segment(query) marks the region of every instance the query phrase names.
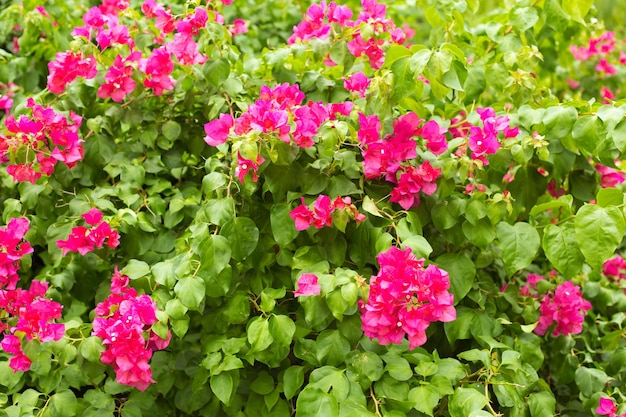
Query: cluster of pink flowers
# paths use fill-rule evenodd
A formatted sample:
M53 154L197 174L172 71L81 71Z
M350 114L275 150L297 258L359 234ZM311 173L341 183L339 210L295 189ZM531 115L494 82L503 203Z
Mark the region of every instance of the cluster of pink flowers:
M49 75L47 81L47 87L49 91L56 94L60 94L64 92L67 85L79 77L83 77L87 79L93 78L97 75L96 60L93 55L85 57L79 52L66 51L56 53L56 60L48 63Z
M9 366L15 371L29 371L32 362L23 352L21 344L24 337L28 340L38 339L42 342L55 341L59 340L63 337L65 330L64 324L52 322L61 318L62 305L54 301L44 298L46 292L48 288L48 283L33 280L29 290L21 289L0 290L0 310L8 317L8 321L15 321L15 325L11 326L7 323L0 322L0 332L7 332L0 343L0 347L6 352L12 355L9 361Z
M453 305L453 295L448 292L450 284L447 272L432 264L424 269L424 261L416 258L409 248L402 250L392 247L377 257L380 269L377 275L371 278L368 301L359 300L359 307L362 313L362 328L365 334L372 339L377 338L380 344L387 345L392 343L399 344L407 335L410 349L424 344L427 340L426 331L432 321L448 322L456 319L456 311Z
M338 197L334 200L325 195L319 195L312 205L312 210L305 202L304 197L301 197L301 205L292 210L289 214L294 221L296 230L300 231L308 229L312 225L318 229L332 225L333 220L332 215L337 210L345 210L358 223L366 220L366 216L358 211L352 203L350 197Z
M606 261L602 266L602 273L606 276L614 279L618 281L626 280L626 259L619 255L615 255L615 256Z
M536 291L538 282L543 280L544 276L537 274L531 273L526 276L526 284L520 287L520 295L528 297L528 296L537 297L539 296Z
M600 186L603 188L612 188L619 184L623 183L626 179L624 173L613 168L598 163L594 166L596 170L600 176Z
M64 333L64 325L52 321L61 318L61 305L44 297L49 283L33 280L29 290L17 289L19 262L22 257L33 252L30 243L23 240L30 227L29 221L25 218L12 218L5 228L0 228L0 334L4 334L0 347L6 352L12 355L8 365L15 371L26 371L30 369L31 361L22 350L21 343L23 338L30 340L37 338L43 342L60 339Z
M316 275L309 273L303 273L299 278L297 282L298 289L294 293L294 297L305 296L319 295L321 288L318 282L318 278Z
M598 37L590 39L587 46L578 46L570 45L570 51L577 60L586 61L597 57L599 60L596 69L597 72L612 75L616 75L616 70L614 66L608 62L607 57L615 51L616 40L614 32L607 31ZM626 54L620 51L619 64L626 64Z
M153 382L151 369L149 364L153 351L165 349L169 343L171 336L168 332L168 339L163 339L151 330L151 326L157 322L156 315L157 309L155 304L147 294L138 295L136 290L129 286L129 278L121 274L116 268L112 277L111 288L111 293L107 299L96 306L92 334L102 339L105 350L101 354L101 361L113 367L116 373L116 379L119 383L131 386L143 391Z
M158 31L154 36L156 42L162 45L151 51L147 57L137 49L131 31L137 28L136 22L129 26L122 22L120 12L129 8L129 2L125 0L103 2L100 6L90 8L83 16L84 26L74 28L73 35L90 41L94 38L101 51L118 46L126 46L130 52L124 55L118 54L110 67L106 68L105 83L98 89L98 98L110 98L119 103L136 88L135 75L139 69L144 80L143 84L157 95L174 88L174 80L171 75L175 67L173 59L182 65L203 64L208 58L201 53L194 38L206 25L210 17L220 24L224 24L224 18L214 10L210 10L205 7L197 7L189 14L177 19L172 13L171 8L152 0L145 0L141 7L143 14L149 19L154 19L154 24ZM68 83L81 76L87 79L97 76L96 61L93 55L85 57L80 53L68 51L58 53L55 61L49 63L48 89L55 94L63 93ZM237 19L230 30L234 34L247 32L244 20ZM165 43L165 36L173 33L173 38Z
M591 304L582 297L582 293L579 286L574 285L571 281L566 281L557 286L556 290L545 295L541 301L540 310L541 315L534 332L543 336L551 325L555 324L555 328L552 332L552 336L575 334L582 332L582 325L587 310L591 309Z
M599 401L599 406L595 409L596 414L609 417L626 417L626 413L618 415L617 412L617 406L612 398L601 397Z
M62 249L64 257L68 252L77 252L83 255L105 245L111 248L116 248L119 244L119 235L117 231L112 229L108 223L102 220L102 214L97 208L93 208L89 211L81 215L89 227L79 226L73 228L67 240L58 240L56 243L58 248Z
M242 114L236 119L229 114L223 114L203 126L206 134L204 141L211 146L217 146L226 142L232 134L239 137L247 136L256 138L260 134L276 137L286 143L295 143L298 147L307 148L314 145L314 138L318 133L323 123L334 118L336 114L349 115L352 108L352 103L329 104L325 105L320 102L309 102L303 106L304 94L297 85L290 85L286 83L270 88L266 86L261 87L259 99L249 106L247 111ZM259 165L265 160L259 155L251 160L245 159L238 155L238 166L237 170L240 181L247 173L252 172L254 178Z
M496 116L495 110L491 108L478 108L477 111L483 124L482 128L478 126L471 126L469 132L468 146L472 152L471 157L476 160L480 160L484 165L488 165L488 161L484 156L496 153L501 146L499 135L500 133L505 138L511 138L516 137L519 133L518 127L511 128L509 122L509 118L505 116Z
M367 89L371 82L371 80L361 71L351 75L349 78L344 78L344 86L348 91L357 93L359 97L364 98L366 94Z
M328 4L322 0L319 4L311 3L304 17L303 21L293 28L294 32L288 40L289 45L299 41L307 41L313 39L327 39L331 32L331 24L336 23L340 25L352 26L353 22L351 20L353 12L348 6L342 5L338 5L333 1Z
M595 71L602 77L608 75L617 75L616 65L626 65L626 53L619 51L619 57L615 55L616 48L616 42L615 33L610 31L606 31L598 37L590 39L587 46L577 46L571 45L570 50L576 60L585 61L596 59ZM606 86L602 86L600 91L605 104L616 98L616 93L612 91ZM567 80L571 88L577 89L581 83L571 79Z
M405 210L419 204L419 192L430 195L436 191L436 180L441 174L441 169L433 167L427 160L415 168L409 161L417 158L417 143L414 137L421 137L425 143L425 147L435 155L439 155L447 150L446 129L441 127L434 119L423 123L415 113L409 112L395 120L393 124L393 133L381 139L380 135L381 127L380 121L376 115L369 116L359 113L360 130L357 135L362 147L364 172L365 178L374 179L384 176L386 180L397 185L391 193L391 202L398 202Z
M336 25L338 36L350 39L347 43L348 50L356 57L366 56L372 68L377 69L381 67L384 61L384 51L383 46L389 42L397 44L403 44L408 36L412 36L415 32L407 28L403 29L396 27L393 21L386 17L386 5L379 3L375 0L362 0L362 9L356 20L351 20L354 12L348 7L331 2L327 5L325 1L321 1L320 4L312 4L307 11L302 22L295 26L293 35L289 38L288 43L292 44L298 41L304 42L313 39L328 39L333 31L333 24ZM336 64L328 57L326 62L330 65ZM362 33L367 28L369 35L364 37Z
M82 139L77 135L83 119L70 110L69 120L63 115L54 111L50 106L45 108L38 104L37 105L32 98L27 101L27 108L32 109L32 118L22 114L16 121L13 115L7 116L5 123L7 134L0 134L0 162L11 162L7 167L7 171L17 182L28 181L34 184L43 175L51 175L57 162L61 161L71 168L83 157Z
M16 84L9 82L8 84L4 84L0 83L0 109L5 111L8 115L13 105L13 97L18 87Z
M19 262L22 257L33 252L30 243L23 240L30 227L29 221L25 218L12 218L5 228L0 228L0 289L5 288L11 290L15 289L19 278L17 272L19 269Z

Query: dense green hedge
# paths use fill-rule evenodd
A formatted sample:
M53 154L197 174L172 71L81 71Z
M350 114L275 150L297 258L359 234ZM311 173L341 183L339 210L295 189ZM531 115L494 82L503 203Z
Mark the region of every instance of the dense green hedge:
M626 146L626 58L620 8L591 0L482 1L425 0L312 5L303 1L146 3L107 0L103 3L0 1L0 108L5 110L0 135L2 226L0 236L0 416L8 416L422 416L614 416L623 412L626 349L623 241L625 224L622 160Z

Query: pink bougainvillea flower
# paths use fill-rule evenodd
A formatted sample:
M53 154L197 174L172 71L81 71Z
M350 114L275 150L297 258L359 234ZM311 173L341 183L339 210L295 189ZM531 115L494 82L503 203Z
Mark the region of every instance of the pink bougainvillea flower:
M138 295L136 290L128 286L129 279L121 275L116 266L112 279L111 292L108 298L96 306L92 335L99 337L105 349L101 354L101 362L112 366L115 371L117 382L134 387L142 391L146 389L153 382L151 369L149 363L154 349L161 349L167 347L171 334L166 339L156 340L157 336L151 331L151 326L156 323L156 305L147 294ZM148 341L144 335L149 331Z
M562 335L577 334L582 331L582 325L587 310L591 309L591 304L583 298L579 287L574 285L571 281L566 281L558 286L552 295L550 294L545 295L541 303L540 309L541 315L534 332L543 336L552 324L556 324L552 334L554 336Z
M4 228L0 228L0 289L6 288L10 290L15 289L19 278L17 272L19 269L19 262L22 257L33 252L33 248L31 247L30 243L23 240L30 227L29 221L25 218L12 218Z
M120 55L116 56L113 64L105 75L105 83L99 87L97 94L100 98L110 98L114 101L118 102L122 102L126 96L134 91L136 84L132 77L134 72L132 65L125 65L126 62L140 59L141 54L138 52L132 55L127 59L122 58Z
M425 331L433 321L453 321L456 317L456 311L453 305L453 295L448 292L450 285L448 274L433 264L424 269L423 259L418 261L409 248L401 250L393 246L385 252L378 255L377 259L380 266L379 273L371 278L369 296L366 303L360 300L359 307L362 313L362 328L366 336L377 339L379 344L386 345L393 343L400 344L406 335L409 341L409 348L412 349L425 343L427 338Z
M617 415L617 406L612 398L601 397L599 400L599 405L596 409L595 412L599 415L610 417L626 417L626 413Z
M66 240L57 240L57 247L63 251L63 257L69 252L77 252L84 255L98 248L102 248L105 244L112 249L119 245L119 235L117 231L113 230L107 222L102 221L102 214L97 208L93 208L82 216L90 227L78 226L74 227Z
M238 153L238 162L237 167L235 170L235 174L238 178L241 183L243 183L245 177L248 173L252 172L252 181L256 183L258 179L257 175L257 171L259 167L265 160L259 155L257 155L256 161L246 159L242 157L240 153Z
M16 320L13 326L0 326L0 331L6 332L0 344L1 349L12 355L8 365L15 371L28 371L31 365L31 361L22 350L22 339L30 340L37 339L42 342L57 341L61 339L65 332L65 325L53 321L61 318L62 305L54 301L44 298L49 283L33 280L29 289L0 289L0 310L5 320Z
M313 219L314 212L305 204L304 197L301 197L301 205L290 211L290 217L294 220L296 230L300 231L305 230L309 228L313 222L314 218Z
M422 137L426 140L426 145L429 150L435 155L439 155L443 153L448 149L448 145L445 134L448 130L444 127L442 127L434 120L430 120L423 125L421 129L421 133Z
M601 175L600 186L603 188L612 188L619 184L623 183L626 179L624 173L617 170L601 164L596 164L595 167L596 171Z
M14 373L18 371L26 372L30 369L32 362L23 352L21 346L21 340L17 336L13 335L4 335L3 341L0 341L0 347L6 352L12 355L9 361L9 366L13 369Z
M320 286L318 283L318 278L316 275L308 273L303 273L298 279L297 283L298 289L294 292L294 296L298 297L300 296L304 296L319 295L321 290Z
M49 70L49 75L47 79L47 87L49 91L56 94L60 94L64 92L67 85L78 77L83 77L87 79L93 78L97 75L96 60L93 55L85 57L80 53L69 52L58 52L54 61L49 62L48 66Z
M248 33L248 27L247 29L246 22L242 19L235 19L233 22L232 27L229 28L230 33L234 36L238 34Z
M228 138L230 130L234 125L234 121L233 117L229 114L223 114L217 119L209 122L204 125L204 128L206 135L204 139L206 143L212 146L217 146L223 143L225 143Z
M608 62L606 58L601 58L595 68L596 71L601 74L614 75L617 73L615 66L614 66Z
M359 121L360 128L358 132L358 139L362 145L368 145L377 141L380 139L381 123L377 115L366 115L362 113L358 113Z
M351 75L348 79L344 77L344 87L349 91L357 93L360 96L358 97L365 98L367 89L371 82L371 80L361 71Z
M615 255L615 256L606 261L602 266L602 272L605 276L618 279L626 279L626 261L623 257L619 255Z
M343 210L352 218L358 222L366 221L366 216L359 212L352 202L350 197L343 197L339 196L332 200L329 196L323 195L319 195L313 204L313 209L306 205L303 197L301 197L301 205L290 211L290 216L294 221L296 230L300 231L308 229L312 225L316 228L320 229L324 227L331 226L333 220L332 216L335 210Z
M318 196L313 205L313 226L319 229L324 227L332 225L332 214L334 210L333 204L329 196L324 195Z

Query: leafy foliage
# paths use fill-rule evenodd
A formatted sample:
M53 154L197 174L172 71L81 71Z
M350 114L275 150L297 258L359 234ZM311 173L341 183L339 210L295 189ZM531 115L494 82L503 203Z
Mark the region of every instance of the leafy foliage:
M0 231L0 416L218 416L567 416L623 414L626 376L624 232L625 228L623 159L626 148L625 33L607 31L623 12L607 13L606 3L588 0L494 1L433 0L312 4L289 0L254 2L105 2L94 7L78 2L0 2L0 109L6 113L0 135L2 227Z

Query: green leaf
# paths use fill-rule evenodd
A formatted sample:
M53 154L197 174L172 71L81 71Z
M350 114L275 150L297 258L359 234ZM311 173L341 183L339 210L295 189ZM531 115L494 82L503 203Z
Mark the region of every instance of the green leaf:
M489 402L485 395L475 389L458 387L451 397L449 405L449 412L451 417L468 417L475 411L483 409Z
M603 188L598 191L596 197L596 201L597 205L601 207L616 206L620 206L624 204L624 194L622 191L615 188Z
M472 349L467 351L462 352L457 355L460 359L463 359L472 362L482 362L483 366L487 369L489 369L491 365L491 361L489 351L487 350Z
M578 113L574 107L568 106L553 106L547 108L543 122L546 129L546 137L555 138L559 139L566 136L571 132L575 122L577 121Z
M148 275L151 273L150 266L145 262L134 259L131 259L128 263L120 272L125 275L126 275L132 280L138 279Z
M411 95L415 90L417 83L417 74L411 68L410 58L404 57L395 61L391 66L391 72L393 75L393 93L392 95L393 99L397 101Z
M577 120L572 129L572 136L579 147L591 154L596 150L600 142L600 136L599 136L601 128L599 125L597 116L585 115Z
M383 376L384 368L382 359L376 354L372 352L364 352L352 351L346 360L350 378L355 378L359 384L365 388L369 387L373 381L377 381Z
M410 68L415 74L420 75L423 73L431 57L432 53L431 49L422 48L424 49L420 49L411 56L410 61Z
M199 307L205 297L206 288L204 283L199 277L184 277L178 281L174 288L177 297L183 305L191 310L199 310Z
M582 366L575 371L575 381L577 386L584 395L588 397L598 392L601 392L609 380L609 376L602 370L594 368L589 368Z
M272 376L266 371L260 371L255 379L251 382L250 387L252 391L257 393L261 395L268 395L274 390L275 386L274 380Z
M209 60L204 64L203 68L203 72L207 80L215 87L220 87L223 82L227 79L230 73L230 66L229 62L225 59L217 59L213 60Z
M461 339L469 339L471 335L470 332L470 327L475 316L474 310L463 306L461 306L456 309L456 320L444 323L444 329L450 345L454 345L455 341Z
M270 219L273 237L279 245L284 246L292 242L297 237L298 232L295 228L295 224L289 213L291 210L291 206L287 203L280 203L272 206L270 213Z
M545 21L548 26L559 32L563 32L567 27L569 23L569 16L566 14L561 6L561 0L546 0L544 11L546 15Z
M162 125L162 132L165 137L171 141L176 140L179 136L182 130L180 124L172 120L169 120Z
M615 128L608 133L608 135L613 141L618 150L622 152L626 151L626 120L622 120Z
M518 8L513 8L509 15L510 21L514 28L521 32L525 32L527 30L533 27L537 22L539 18L537 11L534 7L520 7Z
M272 315L269 319L269 329L270 333L276 342L285 346L290 346L293 339L296 329L296 324L288 316L284 315Z
M432 253L433 249L429 242L422 236L416 235L402 241L402 249L405 249L407 247L411 248L414 255L419 259L423 258L427 259L431 252Z
M101 342L100 338L94 336L90 336L81 342L80 347L80 354L86 359L91 362L99 362L101 354L105 349Z
M385 62L382 68L388 68L396 61L400 58L411 56L411 53L407 47L400 45L396 44L392 44L386 52L385 55ZM331 57L332 59L332 54Z
M72 391L68 389L64 389L56 392L50 399L49 405L52 416L72 416L76 415L77 400L75 395Z
M450 281L450 290L454 295L454 305L458 304L467 294L472 287L476 276L476 269L471 259L464 254L456 253L447 253L437 258L435 262L438 266L448 272Z
M530 411L531 417L551 417L557 414L555 412L556 404L556 400L554 396L551 392L541 391L543 392L532 393L528 398L528 403Z
M414 407L416 410L426 414L433 417L433 410L437 405L441 397L440 396L437 390L430 385L423 385L412 389L409 393L408 397L410 401L414 402Z
M408 361L402 357L397 356L389 354L384 357L386 364L384 371L388 373L393 379L400 381L405 381L410 379L413 375L413 371Z
M299 395L296 404L296 417L323 417L338 416L339 409L337 400L333 394L329 394L318 388L307 386Z
M242 261L253 252L257 245L259 238L259 232L254 221L246 217L237 217L223 225L222 229L220 231L220 235L226 237L230 244L232 251L232 258L238 261Z
M270 331L268 319L260 316L256 316L248 322L247 329L247 338L253 352L259 352L269 347L274 341L274 339Z
M304 382L304 375L305 369L303 366L293 365L286 369L283 378L283 386L285 398L289 400L294 397Z
M228 372L223 372L216 375L212 375L210 378L210 387L212 391L215 395L221 402L225 404L229 404L231 400L232 395L234 388L234 383L232 375Z
M545 254L549 261L553 264L555 268L567 278L570 278L578 274L582 271L583 257L578 247L575 228L573 222L567 222L559 226L552 224L547 225L544 231L542 242L542 246Z
M347 356L351 349L349 341L343 336L339 330L325 330L318 335L316 343L317 349L316 356L319 362L333 366L338 366L345 362Z
M502 255L508 277L510 277L519 270L526 267L533 261L540 246L540 238L536 229L529 224L524 222L519 222L512 226L505 222L500 222L496 227L498 239L498 245L502 251Z
M218 235L208 235L203 238L197 246L192 244L192 248L196 254L200 257L200 261L202 265L202 270L207 271L213 275L216 276L226 268L230 261L231 257L231 248L229 242L225 237Z
M581 251L586 261L592 266L599 269L601 265L613 255L623 238L625 225L622 213L617 207L601 207L592 204L588 204L581 207L576 214L575 221L575 228L576 238Z
M563 0L562 4L564 12L568 14L572 19L581 23L585 25L584 18L588 13L593 3L593 0Z

